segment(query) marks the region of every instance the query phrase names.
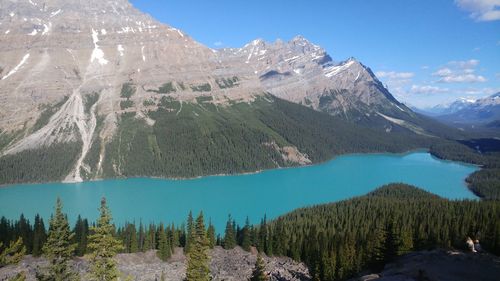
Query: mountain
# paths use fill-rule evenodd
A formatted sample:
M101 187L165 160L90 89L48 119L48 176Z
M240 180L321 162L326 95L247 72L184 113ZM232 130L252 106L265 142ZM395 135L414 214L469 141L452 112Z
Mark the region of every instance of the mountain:
M82 1L78 0L0 0L0 57L4 58L0 64L0 183L55 180L80 181L86 179L121 176L153 176L187 177L214 174L243 172L323 161L341 153L373 151L399 151L428 145L432 137L456 133L412 111L393 97L368 67L353 58L336 63L324 50L299 35L288 42L255 40L241 48L214 50L200 44L180 30L161 23L135 9L127 0Z
M412 108L415 112L418 112L432 117L436 116L452 114L458 111L463 109L469 105L474 103L476 100L473 99L461 98L451 103L445 104L439 104L432 107L422 109Z
M453 109L448 112L445 112L437 118L451 124L476 124L483 125L489 123L494 123L500 120L500 93L493 94L495 95L473 101L468 101L464 102L460 101L455 102L449 107Z

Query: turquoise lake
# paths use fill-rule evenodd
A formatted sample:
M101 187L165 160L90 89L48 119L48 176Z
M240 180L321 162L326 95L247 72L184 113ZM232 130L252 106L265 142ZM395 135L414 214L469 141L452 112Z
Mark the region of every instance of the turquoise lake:
M101 197L106 196L116 224L121 224L127 221L160 222L180 224L184 222L190 210L196 214L202 209L206 219L211 218L218 231L222 233L229 213L242 225L247 217L255 224L266 214L268 218L274 218L296 208L341 200L365 194L384 184L395 182L401 182L415 185L438 195L451 199L476 198L467 188L464 179L479 168L474 166L436 159L425 151L406 154L366 154L341 156L322 164L306 167L272 170L254 174L227 176L216 176L185 180L150 179L146 178L109 180L71 184L56 183L25 185L14 185L0 188L0 215L12 219L17 219L22 212L31 222L37 212L46 220L50 217L56 198L60 196L64 203L64 209L73 223L79 213L93 222L98 214L98 208Z

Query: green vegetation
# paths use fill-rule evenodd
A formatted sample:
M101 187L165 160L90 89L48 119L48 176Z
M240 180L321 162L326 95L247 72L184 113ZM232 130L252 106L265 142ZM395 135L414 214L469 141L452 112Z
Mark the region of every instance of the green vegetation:
M253 272L252 271L252 275L249 281L265 281L269 280L265 272L265 265L261 255L259 254L257 257Z
M123 249L122 245L117 238L113 236L115 228L111 222L112 220L111 213L106 204L104 197L101 201L100 212L100 216L95 227L91 227L91 233L88 238L88 248L91 253L89 264L90 270L88 280L111 281L118 280L119 274L114 256Z
M134 106L134 102L132 100L126 99L128 100L122 101L120 103L120 107L123 111L124 110L128 108L132 108Z
M153 92L161 94L168 94L174 92L176 92L176 88L174 86L172 82L168 82L161 85L158 90L155 90L151 89L146 91L151 92Z
M173 251L170 242L167 231L163 229L163 225L160 225L159 234L159 238L157 255L161 260L166 261L171 257Z
M231 218L231 216L229 216L226 226L224 239L223 241L223 245L224 249L232 249L236 247L236 222L234 222Z
M71 243L74 236L70 229L67 217L62 211L62 201L58 198L56 203L55 212L50 221L50 225L47 240L43 246L43 254L49 262L48 266L40 272L37 272L37 279L51 281L78 280L78 274L72 270L72 267L70 261L73 256L76 245Z
M32 132L35 132L42 128L49 123L50 119L62 106L68 99L70 97L66 96L61 101L53 105L41 105L42 112L35 123L31 129Z
M157 104L153 101L155 100L149 99L145 100L143 102L144 107L145 106L153 106Z
M131 83L124 83L122 86L121 92L120 93L120 97L123 98L129 99L134 95L136 91L136 87Z
M92 107L98 100L99 98L99 94L97 93L91 93L93 94L85 95L83 99L84 106L84 110L85 114L89 114Z
M485 199L494 200L500 200L500 153L495 151L491 152L479 153L460 143L448 141L431 146L430 150L432 154L439 158L475 164L480 165L482 169L469 176L466 180L471 190L477 195Z
M81 150L81 142L73 142L71 143L58 143L47 147L24 151L11 155L6 155L0 158L0 184L10 184L26 182L44 182L58 180L62 180L68 175L79 155Z
M210 277L209 261L208 250L209 249L208 244L209 242L206 236L206 231L204 223L203 213L200 213L196 220L196 224L193 235L192 246L188 254L188 261L186 273L186 281L207 281L211 280Z
M200 97L196 97L196 102L200 104L209 102L213 101L213 97L211 96L198 96Z
M18 137L19 137L22 132L22 130L11 132L2 131L0 128L0 151L7 147Z
M98 176L98 165L100 158L102 139L101 141L100 133L103 127L104 123L104 118L101 116L96 116L96 126L95 131L91 145L91 146L84 160L84 164L86 164L86 167L81 167L81 174L83 179L91 179Z
M23 246L23 242L22 237L20 237L15 240L11 241L6 248L1 240L0 243L0 268L7 265L16 264L20 262L24 256L26 252L26 248Z
M220 89L232 88L238 86L239 78L236 76L234 76L230 78L226 78L216 79L216 82Z
M229 217L224 240L214 239L214 231L205 228L203 213L195 221L190 213L187 222L187 228L151 224L147 227L128 223L117 229L111 224L110 214L103 199L98 225L88 230L88 223L79 217L72 234L68 234L68 225L58 229L62 237L73 237L70 243L65 242L64 250L73 249L72 244L82 245L83 237L88 238L88 246L80 252L76 251L76 255L91 254L92 276L118 276L112 257L118 252L130 253L155 249L160 257L166 260L174 247L190 247L185 251L188 256L188 280L205 280L209 276L207 252L211 243L230 248L239 245L246 248L246 244L253 246L269 256L288 256L307 265L315 280L344 280L366 270L376 271L382 269L385 263L393 261L397 256L413 251L440 248L465 250L465 238L470 237L481 240L482 249L493 254L500 255L500 201L450 201L411 186L400 184L392 184L380 188L364 196L334 203L298 209L269 222L264 217L260 225L250 225L247 221L242 229ZM0 243L6 244L12 241L25 241L27 254L35 249L35 229L22 215L18 221L13 222L0 218ZM263 265L261 261L257 261L252 280L262 280ZM17 260L25 254L20 250L21 242L17 242L14 253L19 253ZM44 250L52 244L45 241ZM57 214L52 220L61 220ZM6 252L0 246L0 253Z
M186 90L186 87L183 82L177 82L178 86L182 89L180 90L184 90L182 91Z
M260 250L273 255L285 255L306 263L317 280L342 280L353 276L365 269L380 270L386 262L393 260L396 256L410 251L430 249L438 247L463 249L466 236L479 238L484 249L496 254L500 254L500 220L494 218L500 217L500 202L456 201L446 200L413 187L401 184L392 184L381 188L365 196L335 203L297 210L283 216L268 224L264 222L254 234L254 242Z
M205 84L197 85L191 85L191 90L195 92L210 92L212 89L210 84L208 83L203 83Z
M122 85L121 94L120 92L120 97L125 99L127 100L124 100L120 101L120 106L121 110L124 110L128 108L132 108L134 106L134 102L131 100L130 99L135 93L136 92L136 88L133 84L129 83L126 83Z
M209 103L183 103L166 96L161 99L158 110L149 112L149 117L156 121L153 126L146 125L144 121L137 119L133 113L122 114L118 124L118 129L112 141L107 145L104 163L104 177L124 176L128 177L143 176L176 177L189 177L214 174L229 174L296 165L285 161L278 150L267 144L276 143L279 147L294 146L301 152L306 154L314 162L326 161L337 155L347 153L378 152L400 152L429 146L432 139L408 133L389 134L366 128L361 128L353 124L320 112L270 96L258 99L253 104L239 103L226 107L218 107Z
M486 199L496 200L500 200L500 168L487 168L475 172L466 179L467 182L474 193Z

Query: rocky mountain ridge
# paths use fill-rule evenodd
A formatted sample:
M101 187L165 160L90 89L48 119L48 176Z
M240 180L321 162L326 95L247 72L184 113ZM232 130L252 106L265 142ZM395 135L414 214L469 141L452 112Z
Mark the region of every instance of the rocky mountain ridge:
M458 101L453 103L451 108L451 112L438 116L439 119L452 124L485 124L500 120L500 93L497 93L488 97L475 100Z
M74 166L66 177L66 181L82 181L91 170L85 162L88 157L98 158L98 171L102 170L106 155L106 146L116 138L123 114L135 114L135 118L152 127L156 120L150 116L164 105L174 102L181 106L167 109L177 115L183 111L183 104L194 104L204 110L206 103L215 106L217 110L241 103L250 103L269 94L362 125L375 128L388 133L402 131L420 135L428 135L418 116L394 98L376 77L370 69L353 58L337 63L320 47L298 36L288 42L278 41L270 43L257 39L241 48L214 50L197 42L180 30L164 24L137 10L127 0L42 0L0 0L0 156L12 156L27 151L47 148L56 144L75 143L82 148ZM113 169L119 174L120 163L114 163Z

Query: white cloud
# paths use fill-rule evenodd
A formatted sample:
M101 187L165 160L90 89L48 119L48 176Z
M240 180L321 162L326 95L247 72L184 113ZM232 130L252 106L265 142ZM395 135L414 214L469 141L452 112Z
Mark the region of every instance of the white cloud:
M459 61L451 61L447 64L453 67L464 69L473 68L479 65L479 60L473 59L469 59L471 60Z
M478 21L491 21L500 20L500 0L455 0L456 5L463 10L469 12L472 18Z
M431 94L448 93L450 90L447 88L443 88L434 86L426 85L412 85L412 86L410 89L410 93L413 94Z
M457 92L468 95L474 95L489 96L494 94L498 92L500 92L500 88L465 88L457 90Z
M214 46L219 47L223 45L223 42L219 41L215 41L217 42L214 42Z
M447 83L480 83L488 81L486 78L480 75L475 75L475 68L480 64L479 60L471 59L472 60L458 61L451 61L447 63L447 67L440 68L435 72L431 74L441 78L436 82Z
M449 76L453 74L453 71L449 68L442 68L440 69L431 75L442 77L444 77Z
M488 80L486 78L480 75L470 74L461 74L457 75L452 75L444 77L443 77L437 82L448 83L480 83L485 82Z
M409 79L413 77L414 77L414 73L410 72L396 72L392 71L388 72L382 71L378 71L380 72L376 72L376 76L380 78L386 78L394 80L397 79Z

